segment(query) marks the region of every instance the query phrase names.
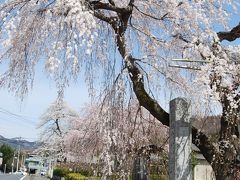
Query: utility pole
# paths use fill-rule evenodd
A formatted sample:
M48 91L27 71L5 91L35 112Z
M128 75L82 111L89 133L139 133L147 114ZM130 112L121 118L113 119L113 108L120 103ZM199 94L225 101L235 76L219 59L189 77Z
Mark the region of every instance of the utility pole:
M12 175L14 170L14 165L15 153L14 153L12 165Z
M6 172L6 164L4 164L4 175Z
M21 137L19 137L18 142L18 149L17 160L17 164L16 171L18 171L19 162L20 150L20 146L19 142L21 139Z
M22 155L21 161L21 165L23 168L24 164L25 158L23 153Z

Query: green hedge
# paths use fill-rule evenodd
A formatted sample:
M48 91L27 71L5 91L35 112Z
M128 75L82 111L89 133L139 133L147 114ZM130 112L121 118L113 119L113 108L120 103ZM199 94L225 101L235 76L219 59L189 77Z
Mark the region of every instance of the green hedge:
M84 180L88 179L88 178L78 173L69 173L66 177L65 179L68 180Z
M68 168L64 167L56 167L53 171L53 176L61 177L65 177L65 180L89 180L87 179L96 180L101 180L101 177L94 177L92 172L91 171L83 170L77 170L80 172L76 173L70 172ZM168 176L164 175L151 174L150 176L149 174L149 180L168 180ZM107 177L108 180L117 180L120 178L116 175L112 175ZM127 179L131 179L131 175L130 177Z
M69 173L65 178L65 180L90 180L88 179L93 180L101 180L101 177L92 177L94 176L90 177L87 177L82 175L78 173Z
M93 171L89 170L86 170L83 169L79 170L76 172L82 175L87 177L92 176L93 176Z
M155 174L149 176L149 180L168 180L169 179L168 176L164 175L153 175Z
M93 173L90 171L84 170L80 170L80 172L76 173L71 172L67 167L56 167L53 171L53 176L60 177L64 177L65 179L66 180L86 180L90 179L88 178L89 176L91 180L100 180L101 178L96 177L92 177Z
M53 172L53 176L66 177L68 173L69 175L70 171L67 169L69 168L60 167L58 167L54 169Z

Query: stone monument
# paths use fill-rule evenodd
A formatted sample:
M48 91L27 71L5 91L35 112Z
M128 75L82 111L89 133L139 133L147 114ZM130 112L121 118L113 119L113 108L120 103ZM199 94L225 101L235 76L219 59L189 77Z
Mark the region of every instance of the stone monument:
M169 179L172 180L192 180L191 163L191 148L192 140L191 133L190 110L190 104L184 99L180 98L176 98L170 102L170 132L169 157Z

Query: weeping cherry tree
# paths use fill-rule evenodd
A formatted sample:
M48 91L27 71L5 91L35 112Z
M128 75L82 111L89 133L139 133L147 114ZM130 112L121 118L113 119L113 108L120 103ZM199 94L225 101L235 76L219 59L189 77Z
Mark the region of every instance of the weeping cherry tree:
M62 89L68 85L72 79L77 79L79 73L84 73L90 94L111 107L127 107L131 99L135 96L138 100L140 105L150 112L153 116L164 125L169 126L169 114L164 108L165 102L175 96L184 96L192 101L195 110L199 112L216 104L220 107L221 119L221 127L217 140L213 141L208 135L192 126L193 142L212 166L217 179L228 179L233 178L236 159L239 148L239 133L237 129L239 114L239 87L240 79L239 46L230 43L240 37L240 26L232 24L231 19L239 15L239 0L186 1L172 0L124 0L120 1L110 0L2 0L0 7L0 17L1 63L8 63L8 69L0 75L0 85L7 87L21 97L27 94L33 83L35 66L44 60L47 73L57 82L58 88ZM189 70L178 69L170 67L173 58L188 59L187 65L196 67ZM115 118L114 108L110 108L109 117ZM200 63L191 61L200 59ZM200 99L200 103L195 103Z

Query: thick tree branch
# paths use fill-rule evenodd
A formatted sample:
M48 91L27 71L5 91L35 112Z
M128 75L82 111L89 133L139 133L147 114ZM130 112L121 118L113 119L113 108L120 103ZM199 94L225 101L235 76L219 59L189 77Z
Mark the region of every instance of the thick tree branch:
M116 28L116 23L117 23L115 19L117 18L115 17L110 17L106 16L102 13L100 12L94 11L94 16L99 19L109 24L113 27Z
M115 6L115 2L112 0L108 0L111 5Z
M133 5L135 1L136 0L130 0L128 5L130 6L134 6Z
M192 140L193 144L195 144L200 150L203 155L209 163L213 162L214 155L216 155L218 154L216 149L212 142L210 140L208 136L202 132L198 131L198 129L194 127L192 127Z
M56 130L60 133L57 135L62 136L62 132L59 125L59 119L56 119L55 122L56 126Z
M126 56L125 58L125 62L128 70L129 72L130 77L133 84L133 89L139 101L140 105L147 109L150 113L164 125L169 126L169 114L163 109L161 107L156 100L155 100L151 97L149 95L146 91L144 85L142 74L137 66L134 61L134 57L133 59L132 56Z
M89 3L90 9L97 10L108 10L113 11L117 13L125 13L130 11L129 8L124 8L120 7L122 8L116 6L111 3L105 3L98 1L92 1L90 2Z
M229 41L233 41L237 39L238 38L240 38L240 24L239 24L230 31L226 32L218 32L217 34L219 38L220 41L226 40Z
M145 89L143 80L142 75L139 69L134 62L134 59L130 56L125 60L128 68L129 74L133 84L133 89L136 95L141 106L142 106L147 109L150 113L164 125L169 126L169 115L164 109L160 108L162 107L158 104L159 103L149 96ZM212 155L217 154L217 152L214 146L207 135L202 132L199 132L196 127L192 127L192 136L193 142L201 151L201 152L208 162L212 162L214 156Z

